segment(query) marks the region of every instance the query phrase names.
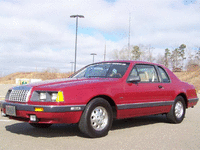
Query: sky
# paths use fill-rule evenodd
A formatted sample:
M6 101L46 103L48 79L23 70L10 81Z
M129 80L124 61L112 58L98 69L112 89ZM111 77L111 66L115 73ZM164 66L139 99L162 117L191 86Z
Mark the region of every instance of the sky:
M164 54L164 48L174 48L178 47L182 44L186 44L188 51L200 46L200 0L33 0L0 0L0 76L16 72L44 71L48 68L53 68L57 69L61 72L71 72L71 62L74 62L75 48L76 22L76 18L70 18L71 15L82 14L84 18L78 18L78 28L77 63L77 70L94 61L91 53L96 53L95 62L104 61L105 44L106 46L106 60L112 60L112 52L116 49L120 50L128 45L129 25L129 17L130 19L130 45L137 45L141 44L146 45L150 45L154 48L154 55Z

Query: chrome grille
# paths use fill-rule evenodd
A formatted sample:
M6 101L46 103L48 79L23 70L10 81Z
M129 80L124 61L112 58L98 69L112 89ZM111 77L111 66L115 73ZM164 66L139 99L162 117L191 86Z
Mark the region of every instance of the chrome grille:
M9 101L20 102L26 102L27 100L28 95L29 91L30 90L12 90L10 93L9 97Z

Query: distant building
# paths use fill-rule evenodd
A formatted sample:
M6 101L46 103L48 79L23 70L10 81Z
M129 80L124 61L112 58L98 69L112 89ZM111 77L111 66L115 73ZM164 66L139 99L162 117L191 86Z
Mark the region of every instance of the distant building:
M16 78L16 84L19 85L27 84L31 83L38 82L42 81L42 79L34 79L20 78Z

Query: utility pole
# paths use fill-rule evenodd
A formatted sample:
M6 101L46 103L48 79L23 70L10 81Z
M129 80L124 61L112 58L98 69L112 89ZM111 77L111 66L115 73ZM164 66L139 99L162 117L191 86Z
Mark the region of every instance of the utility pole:
M105 45L104 54L104 62L106 59L106 43L105 41Z

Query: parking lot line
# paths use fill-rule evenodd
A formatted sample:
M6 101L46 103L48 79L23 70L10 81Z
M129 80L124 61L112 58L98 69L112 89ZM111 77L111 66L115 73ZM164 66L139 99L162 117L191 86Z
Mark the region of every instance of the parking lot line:
M0 122L9 122L13 120L11 120L0 120Z

